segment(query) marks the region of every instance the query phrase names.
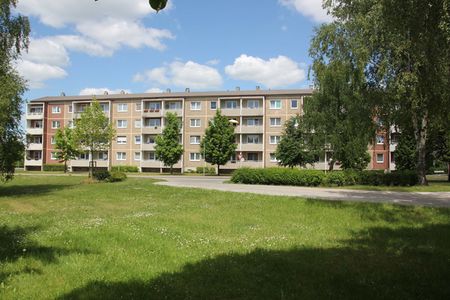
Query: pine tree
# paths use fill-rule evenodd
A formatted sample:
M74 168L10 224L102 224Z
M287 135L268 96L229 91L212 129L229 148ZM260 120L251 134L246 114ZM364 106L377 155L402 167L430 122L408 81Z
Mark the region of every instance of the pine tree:
M163 162L165 167L170 167L170 173L173 174L173 167L180 159L184 151L182 146L180 143L180 137L181 123L176 114L171 113L167 113L166 118L166 122L165 127L161 135L157 136L156 139L155 153L157 159Z

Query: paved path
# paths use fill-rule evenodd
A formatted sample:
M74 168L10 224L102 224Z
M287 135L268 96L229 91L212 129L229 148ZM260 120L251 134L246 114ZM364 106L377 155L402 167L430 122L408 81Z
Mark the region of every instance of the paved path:
M150 178L155 178L165 180L157 183L161 185L180 187L200 188L211 190L217 190L233 192L242 192L269 195L292 196L308 198L315 198L329 200L342 200L360 202L376 202L393 203L407 205L417 205L441 207L450 207L450 192L399 192L377 191L345 190L347 189L323 188L300 187L284 186L254 185L235 184L223 183L230 179L227 177L200 177L178 176L153 176Z

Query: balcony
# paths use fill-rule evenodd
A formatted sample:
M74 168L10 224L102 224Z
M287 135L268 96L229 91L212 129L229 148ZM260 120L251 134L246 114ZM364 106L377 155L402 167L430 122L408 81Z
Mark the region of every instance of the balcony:
M160 161L156 160L142 160L141 163L141 167L148 168L159 168L163 167L162 163Z
M163 115L163 111L160 109L143 109L143 111L142 115L145 117L162 117Z
M89 167L90 160L71 160L70 162L70 166L73 167ZM94 160L95 163L96 161L96 166L99 167L108 167L108 160Z
M36 111L34 112L28 112L26 116L27 119L30 120L42 120L44 118L44 114L43 111Z
M144 126L142 129L142 133L145 134L161 134L162 132L162 127L160 126Z
M43 128L27 128L26 133L30 135L42 135L43 133Z
M238 162L239 167L256 168L263 168L263 162L262 160L260 161L248 161Z
M242 115L245 116L262 116L263 114L263 109L262 107L260 108L242 108Z
M33 159L26 159L25 162L25 166L42 166L42 159L37 160Z
M240 108L231 109L223 108L221 110L222 115L227 116L240 116Z
M183 111L180 107L180 109L166 109L165 112L167 113L171 112L169 113L173 113L175 114L179 117L182 117L183 113Z
M157 144L152 143L154 144L142 144L142 150L145 151L154 151L155 149L155 145Z
M263 151L263 145L262 143L258 144L252 144L246 143L248 144L240 144L238 145L238 149L240 149L240 151L252 152L256 152Z
M396 151L397 147L398 144L396 143L392 144L390 144L389 147L390 152L392 152Z
M29 143L27 146L27 150L43 150L43 145L41 142L40 144L36 143Z
M263 126L240 126L242 127L237 127L237 131L238 133L247 134L262 134L263 132Z

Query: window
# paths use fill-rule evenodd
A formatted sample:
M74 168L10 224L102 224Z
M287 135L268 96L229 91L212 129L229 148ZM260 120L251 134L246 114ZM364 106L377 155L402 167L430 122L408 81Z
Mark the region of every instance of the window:
M127 128L127 120L117 120L117 128Z
M270 153L270 161L273 162L277 162L278 161L276 157L275 153Z
M160 127L161 125L161 119L159 118L149 118L151 119L146 119L145 122L146 127Z
M258 153L248 153L247 156L247 160L250 161L258 161Z
M134 160L136 161L140 161L141 159L141 152L134 152Z
M248 100L247 103L247 108L254 109L258 108L260 107L260 103L259 100Z
M200 136L190 136L190 144L192 144L196 145L200 144Z
M56 144L56 141L55 136L52 136L51 139L51 144Z
M384 163L384 154L380 153L377 153L376 158L377 163Z
M89 160L89 154L88 152L84 152L84 153L79 154L78 159L81 160Z
M127 144L127 137L125 136L118 136L117 139L117 144Z
M52 121L52 129L55 129L60 128L60 121Z
M145 140L145 143L148 144L155 144L155 142L156 136L152 135L148 136L147 136Z
M145 160L147 160L156 161L156 157L155 152L146 152L148 153Z
M141 137L142 136L138 135L136 136L135 137L135 143L136 145L141 144Z
M211 110L216 110L217 108L217 102L216 101L212 101L211 100L210 105Z
M135 104L135 111L141 111L142 107L142 103L140 102L139 102Z
M57 152L51 152L51 160L56 160L59 158L57 156Z
M107 103L100 103L101 110L104 112L109 112L109 104Z
M54 114L61 113L61 107L59 106L53 106L52 109L52 113Z
M71 113L72 113L73 109L73 105L69 105L68 108L68 112Z
M119 112L127 112L128 110L128 104L124 103L119 103L118 105L117 103L118 111Z
M200 161L201 159L201 154L199 153L190 153L190 161Z
M200 110L201 108L201 102L197 101L193 102L191 102L190 105L190 109L193 110Z
M74 126L74 125L73 121L68 121L67 127L68 125L69 128L73 128Z
M258 135L247 135L247 144L260 144L260 136Z
M270 103L270 109L281 109L281 100L271 100Z
M182 108L182 103L180 102L168 102L165 104L165 108L168 110L177 110Z
M99 152L98 155L98 160L104 160L104 161L108 159L108 152Z
M270 126L274 127L281 126L281 118L270 118Z
M225 108L228 109L236 109L238 107L237 102L236 100L228 100L230 101L225 101Z
M262 119L247 119L246 122L247 126L261 126L262 124Z
M280 140L281 140L281 136L270 136L270 144L279 144Z
M134 127L137 128L141 128L142 121L139 119L140 120L135 120L134 123Z
M159 111L161 108L161 102L149 102L147 106L151 113L152 112L159 112Z
M117 152L116 154L117 160L126 160L126 152Z
M291 103L291 109L297 109L298 107L298 100L294 99L290 101Z
M200 127L201 125L201 120L199 119L190 119L190 127Z
M382 135L377 135L376 138L376 143L379 144L384 144L384 136Z

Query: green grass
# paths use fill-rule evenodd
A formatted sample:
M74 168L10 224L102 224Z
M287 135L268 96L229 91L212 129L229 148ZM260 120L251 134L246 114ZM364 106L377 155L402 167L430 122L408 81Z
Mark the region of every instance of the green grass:
M150 179L130 178L122 183L82 184L83 177L55 176L17 176L12 182L0 185L0 299L315 299L319 298L352 299L386 298L391 299L450 298L450 209L358 203L316 201L290 197L276 197L158 186Z

